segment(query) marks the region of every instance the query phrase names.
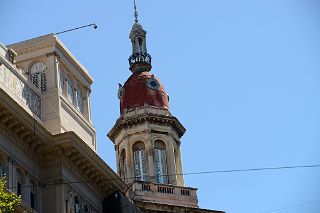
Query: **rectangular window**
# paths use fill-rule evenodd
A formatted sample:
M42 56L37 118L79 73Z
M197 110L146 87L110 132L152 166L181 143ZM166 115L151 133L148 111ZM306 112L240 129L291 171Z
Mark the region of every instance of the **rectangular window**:
M77 106L78 111L82 113L83 113L83 103L81 91L78 89L76 92Z
M31 208L35 209L33 208L35 208L35 194L31 192L30 193L30 204Z
M21 183L18 182L17 185L17 195L22 195L22 187Z
M134 151L135 170L136 174L136 179L142 181L146 181L147 179L147 166L145 160L145 155L144 150Z
M165 150L161 149L154 149L154 159L155 165L156 181L159 183L166 183L168 182L167 173L166 157Z
M70 103L73 103L73 88L72 83L69 79L67 82L67 87L68 85L67 90L67 98Z

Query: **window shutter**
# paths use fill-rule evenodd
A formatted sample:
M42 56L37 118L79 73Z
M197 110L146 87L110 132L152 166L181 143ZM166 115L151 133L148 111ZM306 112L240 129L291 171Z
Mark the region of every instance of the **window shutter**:
M159 150L161 154L159 155L161 156L160 159L160 165L162 176L161 175L162 183L167 183L168 181L167 179L169 178L165 175L167 175L167 170L166 157L165 150Z
M140 162L140 158L139 151L135 151L134 153L135 169L136 175L136 179L141 180L141 173Z
M147 179L147 166L145 158L145 154L144 150L134 151L134 158L135 164L136 178L137 180L146 181Z
M38 83L39 79L38 81L39 77L38 79L38 73L36 73L31 76L32 82L38 89L39 87L39 81Z
M165 183L169 182L166 180L168 179L166 175L167 175L167 170L166 159L165 150L161 149L154 149L154 155L155 165L156 181L159 183Z
M145 157L145 153L144 150L140 150L141 154L142 161L143 175L143 179L141 180L146 181L147 179L147 166Z
M40 73L41 80L40 81L40 87L42 88L40 88L42 92L46 92L47 88L47 87L46 83L47 85L46 74L44 73Z

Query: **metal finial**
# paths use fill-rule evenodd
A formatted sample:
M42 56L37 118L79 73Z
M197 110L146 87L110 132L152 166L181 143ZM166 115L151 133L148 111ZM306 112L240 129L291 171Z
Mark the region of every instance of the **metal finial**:
M136 1L134 0L134 12L135 22L138 23L138 14L136 5Z

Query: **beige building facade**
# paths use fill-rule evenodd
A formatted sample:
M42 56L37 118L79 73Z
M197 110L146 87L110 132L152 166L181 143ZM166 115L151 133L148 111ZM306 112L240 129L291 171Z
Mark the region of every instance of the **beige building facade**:
M88 72L72 55L64 46L54 34L44 36L7 46L0 45L0 175L8 177L7 189L22 197L22 203L16 212L71 213L99 213L103 212L102 204L104 199L116 191L125 192L128 187L96 153L96 146L95 131L90 118L90 87L93 81Z

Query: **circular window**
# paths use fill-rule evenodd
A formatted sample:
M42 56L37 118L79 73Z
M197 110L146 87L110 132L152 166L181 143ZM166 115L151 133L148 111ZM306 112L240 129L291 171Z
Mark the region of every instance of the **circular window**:
M153 78L149 79L148 78L147 85L150 89L157 90L159 87L160 86L158 81L154 78L152 77Z

